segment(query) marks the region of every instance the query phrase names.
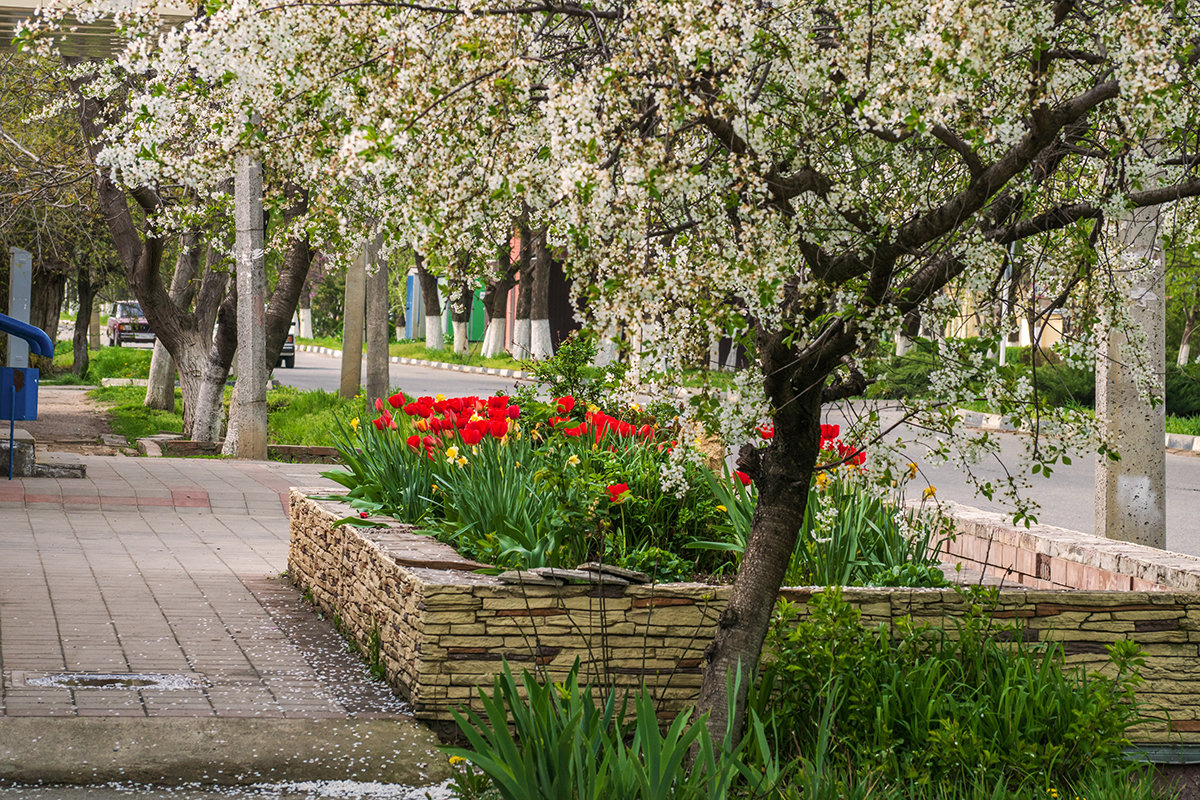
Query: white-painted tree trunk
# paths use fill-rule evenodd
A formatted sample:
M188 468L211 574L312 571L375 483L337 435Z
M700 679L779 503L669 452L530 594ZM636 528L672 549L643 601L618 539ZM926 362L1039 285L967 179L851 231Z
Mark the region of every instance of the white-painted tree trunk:
M481 354L485 358L493 357L503 352L503 347L504 331L506 318L501 317L499 318L493 318L488 324L485 333Z
M236 381L231 396L230 406L231 412L229 418L228 425L222 449L222 455L227 456L232 456L236 454L238 434L237 430L238 414L232 413L232 409L236 408L238 389Z
M153 348L146 393L143 404L146 408L173 411L175 407L175 364L169 352L161 341L156 341Z
M433 350L441 350L445 348L445 341L443 323L441 315L427 315L425 319L425 348Z
M602 335L598 344L595 362L597 367L604 367L617 361L619 353L619 348L617 331L613 329L609 329Z
M515 359L523 359L531 357L532 353L531 345L532 343L531 324L531 320L519 318L515 320L513 328L513 345L512 354Z
M311 308L304 308L302 307L298 309L298 337L310 339L313 338L312 313Z
M453 322L454 343L453 347L456 354L465 355L468 353L469 345L469 322Z
M549 319L538 319L530 321L530 356L536 360L542 360L553 356L554 352Z
M225 417L223 404L225 383L223 375L218 381L214 376L206 374L197 398L197 404L192 436L192 440L211 442L220 441Z
M1184 339L1180 346L1177 358L1177 365L1181 367L1185 366L1189 363L1190 355L1190 343Z
M898 331L895 335L895 355L898 357L903 357L908 351L912 345L912 340L907 337L903 332Z

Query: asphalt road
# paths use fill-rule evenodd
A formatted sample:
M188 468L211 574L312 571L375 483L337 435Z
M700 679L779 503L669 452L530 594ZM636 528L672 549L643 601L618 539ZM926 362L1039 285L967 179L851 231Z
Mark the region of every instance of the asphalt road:
M441 393L448 396L489 395L499 390L512 391L516 384L515 379L396 364L392 363L389 367L391 387L403 390L406 394L427 395L431 396ZM335 391L339 388L341 363L340 357L297 351L294 368L277 367L273 373L274 378L284 384L307 390L320 389ZM362 379L365 380L365 361Z
M1083 453L1074 458L1071 467L1058 466L1049 479L1034 475L1028 495L1041 506L1036 516L1039 522L1088 533L1094 532L1094 454ZM1200 556L1200 456L1167 453L1167 550ZM457 372L439 369L390 364L391 384L409 393L431 396L440 392L450 396L471 394L486 395L501 389L511 391L515 384L513 379ZM932 464L917 451L912 458L921 465L921 479L937 488L937 497L990 511L1004 512L1010 510L1002 504L977 495L964 472L953 466ZM295 368L276 368L274 376L283 383L307 389L337 390L340 379L340 358L298 351ZM983 478L997 479L1005 475L1002 464L1017 465L1022 444L1020 434L1000 433L1001 451L1000 460L986 461L974 467L974 473ZM901 433L907 441L913 438L913 432Z

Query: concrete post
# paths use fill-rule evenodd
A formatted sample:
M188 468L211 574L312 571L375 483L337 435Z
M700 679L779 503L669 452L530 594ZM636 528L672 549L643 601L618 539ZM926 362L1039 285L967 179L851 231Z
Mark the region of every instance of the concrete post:
M388 353L389 321L388 267L386 260L376 265L375 272L366 278L367 352L367 370L366 391L369 402L386 395L389 385ZM371 252L373 262L375 253Z
M365 302L366 267L367 249L365 245L348 269L345 284L342 353L339 396L345 399L350 399L357 395L361 383L362 367L362 354Z
M8 316L25 323L30 323L32 276L32 256L30 252L14 247L10 247L11 258L10 263L9 302ZM8 334L7 367L27 368L29 364L29 351L28 344L23 338Z
M1154 375L1154 391L1161 399L1165 385L1165 307L1164 258L1159 239L1159 214L1157 209L1138 209L1117 222L1117 255L1109 267L1130 279L1126 305L1134 324L1140 327L1146 337L1141 347L1132 347L1123 330L1111 325L1101 329L1096 374L1096 417L1108 437L1115 442L1121 460L1098 459L1095 482L1096 534L1106 537L1165 549L1165 407L1161 401L1155 406L1140 395L1133 377L1133 366L1139 365Z
M265 354L265 308L264 231L262 199L262 168L259 162L248 156L239 156L235 181L235 211L236 233L235 244L238 328L236 398L236 458L265 460L267 455L267 418L266 395L267 369Z
M93 309L92 314L90 319L88 336L89 342L89 350L99 350L101 347L101 337L100 310L98 300Z

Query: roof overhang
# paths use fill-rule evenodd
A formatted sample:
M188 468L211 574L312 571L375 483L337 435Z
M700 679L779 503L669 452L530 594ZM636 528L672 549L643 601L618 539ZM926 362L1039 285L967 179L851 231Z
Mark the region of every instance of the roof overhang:
M101 58L112 56L123 42L116 34L112 21L107 19L85 24L72 23L72 18L68 15L64 31L56 37L60 49L64 54L84 57ZM45 0L0 0L0 50L9 47L19 23L33 16L38 9L45 5ZM185 5L168 9L165 19L176 24L191 17L193 11ZM137 0L130 0L131 5Z

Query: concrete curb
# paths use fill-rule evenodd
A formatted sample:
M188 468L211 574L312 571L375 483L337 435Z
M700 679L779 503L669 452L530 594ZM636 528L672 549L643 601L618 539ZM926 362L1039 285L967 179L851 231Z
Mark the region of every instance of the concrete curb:
M1011 424L1002 415L960 409L956 409L962 420L964 426L978 429L1005 432L1016 432L1029 430ZM1164 445L1166 449L1188 451L1200 455L1200 436L1166 433L1164 439Z
M198 782L227 785L279 781L342 780L373 781L420 786L437 783L449 777L448 759L437 750L437 739L429 729L410 719L303 719L91 717L0 717L0 781L80 784L125 781L171 785Z
M388 362L397 364L426 367L466 373L505 377L509 377L520 380L528 380L533 377L527 372L520 370L480 367L452 363L402 357L389 357ZM342 350L310 345L299 345L295 347L300 351L338 357L342 356Z

